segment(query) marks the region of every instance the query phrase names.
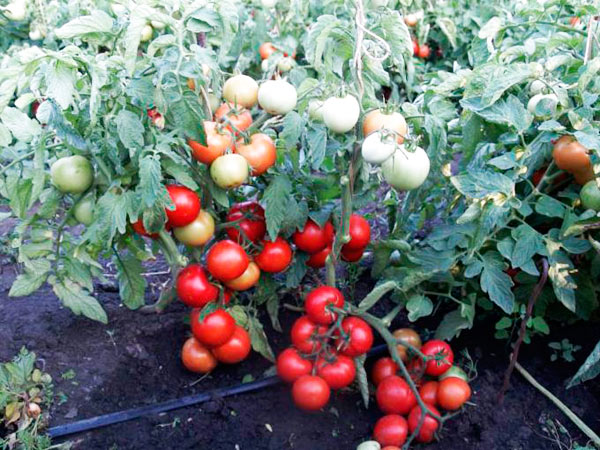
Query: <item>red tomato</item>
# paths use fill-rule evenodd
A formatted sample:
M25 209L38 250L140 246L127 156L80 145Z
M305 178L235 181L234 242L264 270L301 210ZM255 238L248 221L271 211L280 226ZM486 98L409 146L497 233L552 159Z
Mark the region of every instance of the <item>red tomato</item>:
M219 362L230 364L238 363L245 359L249 355L251 348L251 341L248 332L243 328L236 325L233 334L229 340L223 344L217 347L212 349L213 354Z
M253 122L251 113L245 108L239 106L236 108L232 103L223 103L215 112L215 119L226 124L226 128L231 131L235 131L234 134L239 135L238 131L244 131L248 129Z
M419 48L419 51L418 56L423 59L429 59L429 58L431 54L431 50L428 44L421 44Z
M247 268L243 274L239 277L232 280L224 283L228 288L234 291L244 291L249 289L256 285L259 281L261 272L258 266L255 262L250 262Z
M159 235L155 233L148 233L143 224L143 220L139 219L138 221L132 223L132 227L137 234L144 236L149 237L153 239L158 239Z
M417 40L415 39L412 40L413 46L413 54L414 56L418 56L420 48Z
M244 249L238 244L230 240L224 240L218 242L211 247L207 255L207 268L211 275L218 280L225 282L234 280L242 275L248 267L249 263L249 259Z
M190 264L178 273L176 284L176 291L179 298L185 305L195 308L200 308L210 302L217 301L219 294L219 288L209 281L205 269L199 264Z
M327 332L327 327L322 325L318 325L311 320L306 316L302 316L294 322L291 331L291 337L292 343L300 352L308 354L319 351L321 347L321 343L315 336L321 335Z
M174 210L166 209L166 213L169 225L173 227L183 227L194 221L199 215L201 208L200 200L197 194L187 187L179 185L168 185L166 188L174 205Z
M342 247L348 250L363 250L370 243L371 231L368 221L361 216L356 214L352 214L349 223L349 233L351 240Z
M390 376L396 375L399 368L397 364L396 364L391 357L383 357L376 361L376 362L373 366L371 374L372 381L375 386L378 386L381 382L381 381Z
M310 219L306 222L302 231L297 231L292 235L293 241L297 248L307 253L312 254L319 252L325 248L330 242L331 230L333 227L329 223L330 228L328 229L327 225L322 228L318 226L315 222Z
M233 205L230 209L226 218L226 222L231 222L238 221L235 226L230 226L226 228L227 233L230 239L241 244L244 238L256 243L263 239L266 232L265 215L264 209L256 202L245 202Z
M315 411L320 409L326 405L330 397L330 389L327 383L321 377L309 375L304 375L295 381L292 388L292 395L295 405L304 411Z
M202 344L208 347L214 347L222 345L232 337L235 327L235 321L231 315L223 309L218 309L213 312L208 314L200 321L200 309L194 309L190 316L190 323L194 337Z
M417 399L404 379L396 375L392 375L382 380L378 386L376 392L376 399L379 407L385 414L397 414L406 415L417 403Z
M303 358L296 349L289 347L279 354L276 364L277 372L278 376L284 381L290 383L294 382L300 377L304 375L309 375L311 372L314 364L309 360Z
M328 286L321 286L311 291L307 296L305 300L305 310L308 317L316 323L327 325L331 323L337 318L337 314L329 310L327 306L331 305L341 309L344 305L344 298L342 293L336 288Z
M457 377L449 377L440 381L437 390L437 396L439 405L444 409L451 411L457 410L467 402L471 396L471 389L468 383L462 379Z
M190 337L184 344L181 355L182 362L187 370L197 373L207 373L213 370L217 365L217 361L208 348L203 345L194 337Z
M419 394L424 402L433 405L437 405L438 403L437 399L438 381L427 381L419 390Z
M454 356L452 349L446 342L439 340L430 340L421 346L421 352L426 356L435 357L435 359L431 359L427 361L426 365L425 374L433 376L438 376L442 374L452 367Z
M259 46L259 53L261 57L262 60L268 59L271 55L277 52L277 50L274 45L270 42L265 42Z
M343 339L345 343L341 350L341 353L347 356L356 357L368 352L372 346L373 342L373 333L370 325L361 318L351 316L346 318L342 322L341 327L345 335Z
M290 264L293 256L291 247L283 238L279 237L273 242L267 240L263 241L263 250L255 257L255 261L263 272L276 273L284 271Z
M401 450L401 448L397 446L391 445L383 447L382 448L381 450Z
M405 418L399 415L392 414L381 417L376 423L374 429L373 436L376 441L383 446L394 446L398 447L404 444L408 435L408 424Z
M426 404L428 411L419 433L416 438L417 441L423 443L428 443L433 440L435 432L439 426L439 422L428 414L430 412L440 416L439 411L432 405ZM412 433L416 430L421 419L421 408L417 406L411 410L408 420L409 431Z
M235 153L242 155L248 162L252 170L251 174L254 176L260 176L276 163L277 154L275 144L272 139L267 135L262 133L252 134L249 143L245 144L244 140L239 140L236 145Z
M332 245L329 245L322 250L316 253L312 254L306 262L309 267L317 268L321 268L325 266L327 257L331 253L332 249Z
M569 19L569 21L570 25L574 27L580 24L581 20L579 17L575 16L574 16Z
M347 356L343 355L337 355L335 361L329 362L321 357L316 361L317 375L324 379L331 389L337 390L349 386L354 380L356 373L356 369L354 360Z
M341 255L343 260L347 262L355 262L359 261L362 257L364 252L364 248L363 248L356 250L349 250L343 247L342 246Z
M425 365L423 361L420 357L414 357L409 361L407 365L407 369L410 375L412 380L418 385L420 385L424 374L425 374Z
M227 150L233 148L233 137L230 131L220 130L216 122L208 121L204 121L204 128L206 135L206 146L202 145L198 142L188 139L188 144L192 150L192 156L199 162L209 165L220 156L224 155Z

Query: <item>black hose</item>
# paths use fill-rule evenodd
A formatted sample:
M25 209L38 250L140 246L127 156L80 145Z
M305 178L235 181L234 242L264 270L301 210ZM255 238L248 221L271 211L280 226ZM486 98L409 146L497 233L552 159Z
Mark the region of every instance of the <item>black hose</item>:
M136 419L146 415L163 413L169 411L202 403L215 398L222 398L239 394L256 391L271 386L278 384L282 381L276 376L271 376L264 379L227 388L220 388L194 395L187 396L154 404L130 409L98 416L91 418L49 428L47 434L52 438L60 437L91 430L128 421ZM386 347L386 345L381 345L372 348L367 355L372 356L382 352Z

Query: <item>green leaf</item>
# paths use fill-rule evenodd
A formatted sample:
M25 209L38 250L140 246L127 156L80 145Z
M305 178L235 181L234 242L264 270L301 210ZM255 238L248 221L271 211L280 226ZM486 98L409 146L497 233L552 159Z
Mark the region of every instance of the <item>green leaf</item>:
M436 328L435 339L450 340L460 334L461 330L470 328L472 324L470 321L462 316L460 309L457 309L445 315L437 329Z
M563 218L565 213L566 209L565 205L559 201L551 197L546 195L542 195L536 203L535 206L536 213L551 217Z
M60 39L71 39L71 38L84 36L93 33L111 33L113 25L113 18L101 10L95 10L89 15L81 16L73 19L60 27L54 30L56 37Z
M314 171L320 169L326 154L327 140L327 133L325 127L322 125L312 125L308 130L306 137L308 150L308 158Z
M250 316L248 324L249 326L249 332L253 349L260 354L270 361L274 362L275 360L274 354L270 346L262 325L258 319L254 316Z
M481 276L480 283L482 290L488 294L491 301L501 308L505 313L510 314L513 312L515 298L511 288L513 285L511 278L503 270L504 266L501 255L494 251L489 251L483 255L483 271Z
M283 129L280 134L280 138L285 142L285 146L287 150L296 147L297 143L298 143L304 129L304 121L300 115L296 111L292 111L287 113L283 121Z
M533 120L533 116L527 110L521 102L516 96L510 95L507 100L501 99L491 106L481 110L474 111L483 118L491 122L510 126L520 132L525 131L531 124Z
M367 355L365 354L358 357L354 358L356 370L356 379L358 384L362 399L366 409L368 409L370 396L369 392L369 388L368 379L367 373L364 367Z
M9 296L14 297L20 297L29 295L39 289L46 280L48 273L36 273L27 271L17 277L13 283L9 292Z
M548 250L549 255L548 259L549 265L549 269L548 274L553 286L554 292L559 301L569 310L575 312L576 308L575 297L575 290L577 286L571 274L574 269L573 264L567 254L560 250L560 244L552 241L547 241L546 245Z
M83 315L88 318L106 324L108 321L107 315L99 302L80 286L68 279L56 280L53 284L53 291L62 302L64 306L70 309L75 315Z
M204 120L204 110L198 96L192 91L185 89L182 95L176 97L169 104L170 108L167 112L167 119L168 123L175 125L183 132L184 136L198 142L203 145L206 145L206 134L203 126Z
M409 298L406 305L406 308L408 312L408 319L412 322L414 322L420 318L428 316L432 313L433 309L433 303L429 298L422 295L414 295Z
M138 149L142 147L144 143L143 135L144 127L138 116L132 112L124 109L118 113L116 120L117 130L120 140L127 149ZM130 155L136 154L130 150Z
M286 271L286 287L291 289L298 287L303 279L307 271L308 267L305 262L310 258L308 254L302 252L295 252L294 260L290 266Z
M450 179L456 189L464 195L470 198L480 199L488 195L498 193L502 193L508 196L513 195L514 185L513 181L508 177L502 174L498 173L480 170L472 170L467 173L460 175L454 176Z
M274 241L279 233L281 226L289 213L287 209L292 191L292 183L286 175L280 174L275 177L264 192L263 200L266 206L265 213L265 217L267 225L267 230L271 240Z
M137 309L145 304L144 297L146 286L146 279L142 276L143 268L141 262L130 254L116 256L113 260L117 269L117 274L119 285L119 291L121 299L125 305L130 309Z
M136 190L140 195L143 203L146 207L150 207L155 203L157 199L163 195L162 177L161 164L158 155L154 154L148 154L142 158L140 162L139 175L140 179L139 184Z
M524 224L512 230L512 236L515 241L515 245L513 250L511 259L513 267L517 268L521 267L529 261L537 253L543 252L545 251L543 236L534 229L528 225Z
M75 85L77 78L77 72L75 68L69 66L57 60L54 65L50 65L45 73L45 80L47 85L46 94L47 97L52 99L64 110L68 108L73 102L76 88Z
M532 319L532 325L535 330L541 333L548 335L550 331L549 327L545 320L540 316L538 316Z
M38 121L30 118L28 115L16 108L10 107L6 107L0 116L0 119L3 123L17 140L27 143L31 142L31 140L41 132L41 127Z
M571 388L581 383L592 379L596 377L600 374L600 340L593 350L579 369L572 379L568 382L567 388Z

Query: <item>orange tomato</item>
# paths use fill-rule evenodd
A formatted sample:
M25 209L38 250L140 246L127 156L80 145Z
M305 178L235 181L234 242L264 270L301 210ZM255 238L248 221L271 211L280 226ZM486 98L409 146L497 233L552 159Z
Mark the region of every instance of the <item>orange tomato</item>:
M237 128L235 132L236 136L238 134L237 130L244 131L249 128L253 121L251 113L246 109L241 107L235 108L233 104L229 103L223 103L215 112L215 120L227 123L226 128L231 131L234 131L233 127Z
M417 332L410 328L402 328L393 332L394 338L401 340L409 344L418 349L421 349L422 343L421 338ZM408 361L408 348L398 343L397 347L398 353L400 357L403 361Z
M210 350L203 345L194 337L190 337L183 345L181 356L183 364L190 371L197 373L207 373L213 370L217 365L217 360Z
M206 135L206 146L202 145L198 142L188 139L188 144L192 150L192 156L199 162L209 165L217 158L225 153L227 149L233 147L233 137L230 131L222 132L217 126L217 122L205 121L204 124L204 128Z
M242 139L237 142L235 152L243 156L248 162L252 170L252 175L257 176L264 173L275 164L277 155L276 148L273 141L267 134L258 133L251 136L250 142L246 144Z
M553 157L557 166L561 169L574 174L577 173L585 173L591 166L590 158L588 153L588 149L579 143L573 136L566 135L558 139L554 145L553 153Z
M259 48L259 53L261 57L262 60L268 59L271 55L275 53L277 50L274 45L270 42L266 42L262 44L261 44Z
M365 137L377 130L386 129L394 132L398 134L397 141L399 144L403 143L404 137L407 133L407 124L404 118L400 113L396 112L389 114L387 114L381 110L373 110L365 115L363 122L363 133Z
M231 281L224 283L228 288L234 291L244 291L249 289L256 285L259 281L261 272L258 266L255 262L250 262L247 269L245 271L241 276Z

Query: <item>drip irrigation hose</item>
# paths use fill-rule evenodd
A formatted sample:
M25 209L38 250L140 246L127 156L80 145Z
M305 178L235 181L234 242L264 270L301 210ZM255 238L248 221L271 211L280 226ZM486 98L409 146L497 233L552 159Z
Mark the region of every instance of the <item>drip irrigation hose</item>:
M162 413L195 405L208 401L215 398L223 398L244 393L256 391L282 383L278 376L271 376L254 382L240 384L236 386L225 388L219 388L202 393L183 397L154 404L102 415L86 419L49 428L47 434L52 438L56 438L92 430L140 418L147 415ZM388 347L384 344L372 348L368 353L368 356L373 356L382 352Z

